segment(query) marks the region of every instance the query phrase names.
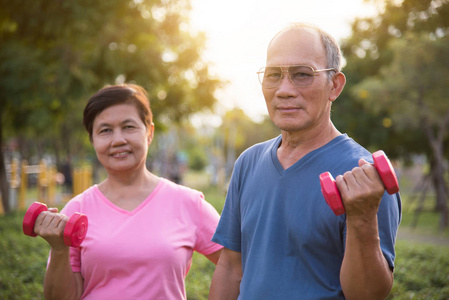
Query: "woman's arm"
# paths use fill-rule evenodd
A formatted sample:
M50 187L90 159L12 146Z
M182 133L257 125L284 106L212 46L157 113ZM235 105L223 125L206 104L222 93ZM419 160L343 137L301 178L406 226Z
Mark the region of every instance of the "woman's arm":
M70 264L69 255L69 246L65 249L59 250L51 250L50 259L44 281L44 296L46 300L54 299L69 300L76 299L76 300L80 299L83 292L83 278L79 272L73 272Z
M70 248L64 244L63 236L64 230L68 220L67 216L57 213L57 209L52 208L47 211L40 213L35 222L34 232L46 240L51 245L50 259L44 281L44 295L46 300L53 299L63 300L66 299L80 299L83 292L83 279L80 273L73 273L70 263Z

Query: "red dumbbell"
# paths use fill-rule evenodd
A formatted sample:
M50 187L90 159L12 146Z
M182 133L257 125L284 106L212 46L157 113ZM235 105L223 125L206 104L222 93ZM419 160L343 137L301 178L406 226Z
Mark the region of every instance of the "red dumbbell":
M383 151L380 150L373 153L373 159L374 165L383 183L386 190L389 194L396 194L399 190L399 186L397 178L394 170L389 160ZM341 196L338 190L335 180L329 172L325 172L320 175L320 179L321 189L324 197L326 201L329 206L337 216L343 214L345 211L341 198Z
M68 220L64 229L64 243L68 246L77 247L81 244L85 237L87 232L88 224L88 220L86 216L79 213L75 213ZM37 218L40 213L47 210L47 206L45 204L38 202L34 202L28 209L25 214L23 222L23 234L34 237L38 235L34 231L34 226Z

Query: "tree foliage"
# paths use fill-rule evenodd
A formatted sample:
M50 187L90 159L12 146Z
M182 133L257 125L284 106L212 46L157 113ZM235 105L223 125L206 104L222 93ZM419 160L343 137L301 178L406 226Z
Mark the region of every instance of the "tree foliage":
M236 108L227 112L223 117L223 123L218 129L219 135L223 142L223 154L225 158L226 172L226 179L230 179L235 161L243 151L257 143L273 138L280 134L280 130L275 126L268 115L260 122L255 122L246 115L242 109Z
M447 205L448 191L446 182L449 135L449 72L447 68L449 64L449 0L403 0L402 2L394 1L373 1L384 5L378 16L368 18L358 19L352 24L352 35L344 41L342 48L348 64L345 69L349 87L345 92L347 102L341 107L334 109L344 117L338 120L350 130L354 130L356 138L369 145L383 148L391 157L400 156L407 159L415 154L426 154L431 164L430 176L436 193L436 207L442 214L441 227L448 226L448 212ZM348 116L355 113L355 117Z
M87 100L93 92L107 84L133 82L141 85L148 91L157 127L161 128L170 122L179 122L195 112L212 108L215 102L214 93L220 82L210 78L207 65L199 57L204 44L204 35L189 32L187 12L191 9L189 0L111 0L105 1L67 0L63 1L25 0L10 1L0 0L0 130L2 142L14 136L18 141L19 150L25 159L35 155L41 158L44 152L54 153L57 157L71 155L81 156L88 142L81 124L82 111ZM4 172L0 163L0 175Z

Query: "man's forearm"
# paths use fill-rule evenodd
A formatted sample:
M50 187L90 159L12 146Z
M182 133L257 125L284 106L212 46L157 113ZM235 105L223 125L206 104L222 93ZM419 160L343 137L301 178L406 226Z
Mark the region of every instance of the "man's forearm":
M209 300L236 300L239 294L240 290L240 283L242 278L241 255L240 253L224 248L219 260L213 276L209 296Z
M209 300L236 300L239 294L239 290L240 280L231 274L230 274L218 266L213 276L209 296Z
M345 253L340 274L340 279L344 295L348 299L384 299L388 296L393 284L393 274L381 250L376 217L371 220L362 222L351 222L351 220L347 220L347 227L346 246Z

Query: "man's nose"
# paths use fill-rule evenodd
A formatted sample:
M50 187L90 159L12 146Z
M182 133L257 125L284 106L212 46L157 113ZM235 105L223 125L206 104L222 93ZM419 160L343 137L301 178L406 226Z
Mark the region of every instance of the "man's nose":
M280 80L279 85L283 85L285 82L289 84L293 84L292 80L291 79L288 71L287 70L283 70Z
M291 80L287 71L284 71L277 88L276 95L276 96L281 98L290 97L295 97L297 93L297 88Z

